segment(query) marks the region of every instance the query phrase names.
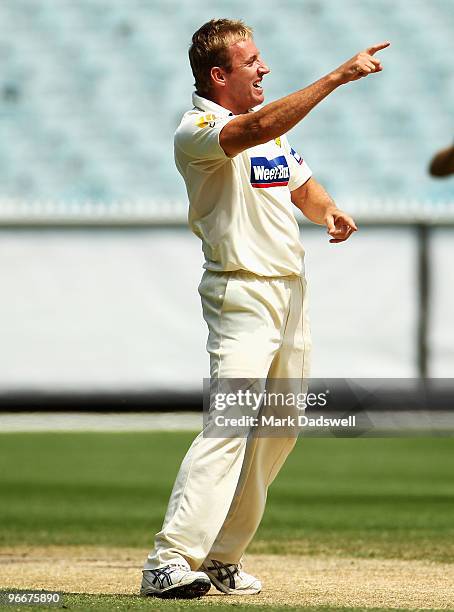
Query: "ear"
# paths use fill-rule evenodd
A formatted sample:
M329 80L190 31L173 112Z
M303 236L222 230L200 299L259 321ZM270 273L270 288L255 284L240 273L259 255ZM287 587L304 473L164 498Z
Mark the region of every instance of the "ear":
M211 78L213 82L216 86L221 86L221 87L225 86L225 75L224 70L220 67L212 67L210 72Z

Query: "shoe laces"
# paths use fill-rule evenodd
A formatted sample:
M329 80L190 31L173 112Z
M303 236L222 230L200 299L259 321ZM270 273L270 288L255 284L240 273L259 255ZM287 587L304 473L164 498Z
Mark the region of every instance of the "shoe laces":
M186 571L190 571L186 565L182 564L173 563L168 565L168 567L170 567L183 570Z

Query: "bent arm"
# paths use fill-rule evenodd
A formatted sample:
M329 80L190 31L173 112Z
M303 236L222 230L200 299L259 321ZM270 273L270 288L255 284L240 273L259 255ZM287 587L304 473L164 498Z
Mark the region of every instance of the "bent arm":
M331 237L330 243L335 243L342 242L348 239L351 234L358 229L353 219L348 215L336 207L335 203L323 187L314 178L310 178L308 181L298 188L291 192L291 199L294 205L312 222L322 225L326 225L328 233Z
M379 60L374 57L374 53L389 46L389 41L369 48L353 57L338 68L307 87L291 94L267 105L256 112L239 115L232 120L221 130L219 140L221 146L227 155L232 157L246 149L269 141L286 133L307 115L320 102L342 84L362 78L372 73L379 72L383 69Z

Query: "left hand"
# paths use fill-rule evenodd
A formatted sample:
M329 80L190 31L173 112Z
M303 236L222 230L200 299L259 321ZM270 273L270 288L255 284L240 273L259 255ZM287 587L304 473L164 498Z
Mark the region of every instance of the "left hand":
M358 230L358 229L353 219L348 215L337 208L329 210L325 217L324 222L328 229L328 234L331 236L330 243L338 243L347 240L353 232Z

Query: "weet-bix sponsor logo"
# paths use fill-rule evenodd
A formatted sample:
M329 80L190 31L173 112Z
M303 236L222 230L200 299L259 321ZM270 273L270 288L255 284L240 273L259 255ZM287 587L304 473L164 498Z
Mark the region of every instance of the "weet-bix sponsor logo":
M290 151L291 153L291 154L300 165L303 163L303 159L292 147Z
M251 157L251 185L256 188L267 188L272 187L287 186L290 178L290 173L287 161L284 155L282 155L270 160L265 157Z

